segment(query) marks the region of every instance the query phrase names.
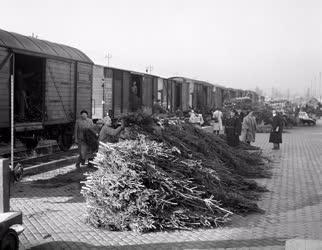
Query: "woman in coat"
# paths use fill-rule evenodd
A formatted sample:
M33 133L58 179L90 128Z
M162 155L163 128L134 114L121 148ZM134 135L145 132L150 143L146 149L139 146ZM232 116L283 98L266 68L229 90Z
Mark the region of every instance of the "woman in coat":
M227 140L228 145L233 146L238 146L239 144L240 125L240 121L238 117L236 115L237 112L233 111L230 111L229 116L229 117L226 122L225 127L225 132Z
M272 132L271 130L269 141L271 143L273 143L273 149L276 150L280 149L280 143L282 143L282 135L284 124L283 118L281 114L278 112L273 111Z
M223 116L222 112L218 109L214 112L213 113L213 118L214 122L213 126L213 130L215 134L219 135L220 131L223 130L222 120Z
M256 119L251 110L248 115L244 117L242 125L242 141L243 141L249 144L252 142L255 142L256 131L257 127Z

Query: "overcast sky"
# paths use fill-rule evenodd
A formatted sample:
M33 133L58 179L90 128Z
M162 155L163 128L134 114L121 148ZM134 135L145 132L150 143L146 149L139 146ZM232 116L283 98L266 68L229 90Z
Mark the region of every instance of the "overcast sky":
M152 73L166 77L178 75L204 80L232 87L253 89L257 86L266 89L280 86L303 92L310 84L319 85L319 73L322 69L322 1L318 0L182 0L127 0L89 0L72 1L68 0L31 0L25 1L7 0L1 2L0 28L26 35L37 34L40 38L76 47L82 50L97 64L107 64L106 52L113 54L109 65L143 72L147 65L154 65Z

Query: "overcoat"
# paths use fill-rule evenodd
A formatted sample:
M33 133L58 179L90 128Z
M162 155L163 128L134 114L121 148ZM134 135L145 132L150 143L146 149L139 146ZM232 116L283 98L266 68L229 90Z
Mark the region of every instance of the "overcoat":
M240 127L241 127L239 118L237 117L232 117L227 120L225 126L225 132L227 140L228 145L232 146L236 146L239 145L240 140L239 142Z
M270 134L269 142L272 143L282 143L282 134L284 125L283 118L279 115L277 115L273 117L272 126L272 130Z
M255 117L251 116L252 115L247 115L243 120L242 127L241 140L245 142L255 142L255 138L257 126Z

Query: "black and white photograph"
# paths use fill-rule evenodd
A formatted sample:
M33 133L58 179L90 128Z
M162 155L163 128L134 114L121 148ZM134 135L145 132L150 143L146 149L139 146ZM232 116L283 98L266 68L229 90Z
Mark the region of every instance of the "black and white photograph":
M0 250L253 250L322 250L322 0L163 0L12 0L1 2L0 14Z

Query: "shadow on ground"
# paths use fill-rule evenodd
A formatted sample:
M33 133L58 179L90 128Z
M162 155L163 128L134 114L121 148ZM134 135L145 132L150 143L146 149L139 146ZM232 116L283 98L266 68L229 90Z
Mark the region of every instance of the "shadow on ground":
M240 240L207 241L190 241L184 242L162 243L129 245L119 246L97 246L83 242L63 241L57 241L44 243L40 245L29 248L32 250L63 249L75 249L110 250L186 250L200 248L204 249L204 250L216 248L226 248L249 247L259 247L280 246L284 246L286 239L282 238L264 238L260 239Z
M86 172L90 172L95 171L95 169L89 168L84 168L80 171L75 169L66 173L56 175L48 178L43 178L46 177L46 173L42 174L39 179L25 181L15 184L11 197L14 198L28 198L55 197L71 197L72 201L69 202L80 201L82 197L80 193L82 186L81 181L84 181L86 178L84 174Z

